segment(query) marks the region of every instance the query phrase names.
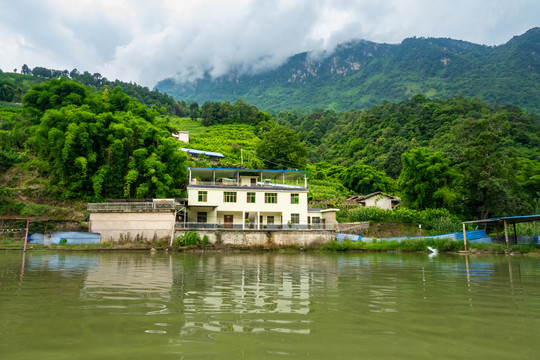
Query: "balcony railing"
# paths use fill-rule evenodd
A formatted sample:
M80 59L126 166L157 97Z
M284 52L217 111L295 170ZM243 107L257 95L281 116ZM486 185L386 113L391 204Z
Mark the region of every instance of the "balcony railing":
M304 187L299 185L295 185L275 183L266 183L246 184L242 184L237 181L218 181L214 182L210 181L200 181L196 180L198 181L193 181L188 185L193 186L204 186L227 187L240 187L263 188L269 189L274 188L281 188L300 189L304 189Z
M262 224L259 229L258 224L253 223L245 224L243 227L242 224L207 223L197 222L178 222L174 225L176 229L223 229L244 230L332 230L335 228L331 225L327 224Z
M128 202L124 203L118 202L119 203L112 202L110 203L87 203L87 210L96 212L107 211L139 211L162 210L174 210L176 205L178 205L173 202Z

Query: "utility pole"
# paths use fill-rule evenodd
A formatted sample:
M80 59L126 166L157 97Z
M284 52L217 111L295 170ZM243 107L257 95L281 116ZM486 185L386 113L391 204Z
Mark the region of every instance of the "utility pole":
M241 163L243 166L243 148L241 148Z

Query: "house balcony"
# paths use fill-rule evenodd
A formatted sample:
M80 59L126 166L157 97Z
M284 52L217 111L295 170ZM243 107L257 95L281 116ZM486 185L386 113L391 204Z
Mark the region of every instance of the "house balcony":
M200 181L194 178L191 183L187 186L190 187L219 188L224 188L261 189L269 189L292 190L308 190L302 186L276 183L264 182L260 182L248 184L244 183L243 184L239 181L234 180L222 181Z

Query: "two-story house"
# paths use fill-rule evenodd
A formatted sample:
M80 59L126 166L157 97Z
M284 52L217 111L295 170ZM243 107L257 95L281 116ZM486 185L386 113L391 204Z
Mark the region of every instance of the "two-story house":
M335 215L336 209L308 209L307 171L250 169L188 167L189 183L187 187L188 197L187 215L180 214L179 224L183 223L185 228L266 229L332 229L335 224Z

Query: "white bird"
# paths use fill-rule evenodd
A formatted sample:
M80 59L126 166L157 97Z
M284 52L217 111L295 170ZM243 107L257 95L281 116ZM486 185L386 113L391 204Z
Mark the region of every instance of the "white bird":
M438 253L438 250L429 246L427 246L427 249L431 251L433 254L434 255Z

